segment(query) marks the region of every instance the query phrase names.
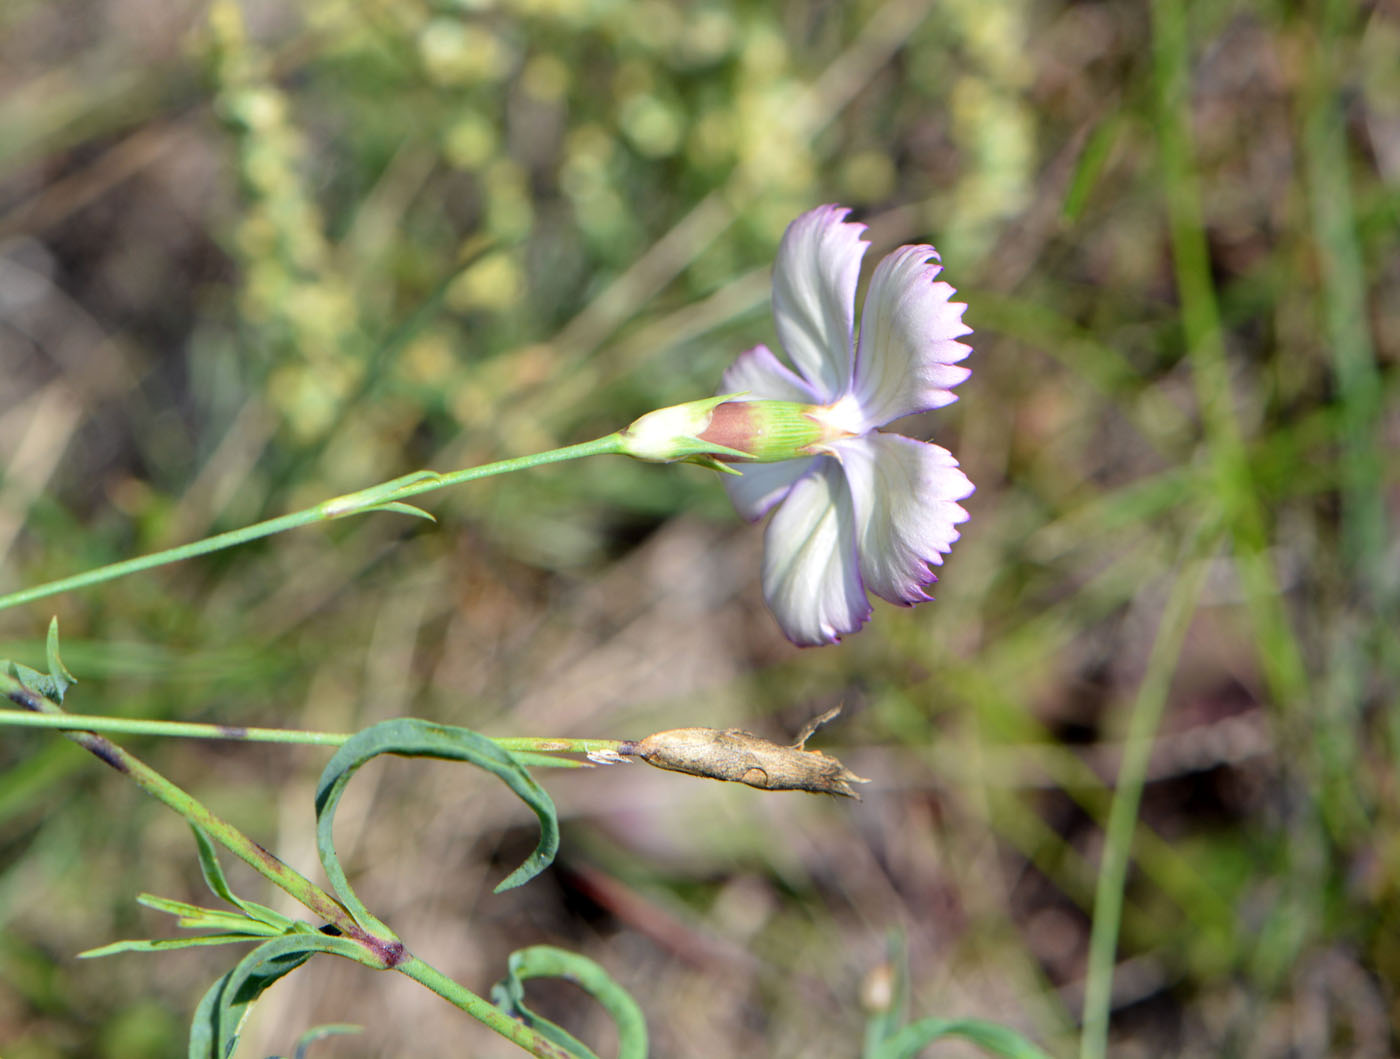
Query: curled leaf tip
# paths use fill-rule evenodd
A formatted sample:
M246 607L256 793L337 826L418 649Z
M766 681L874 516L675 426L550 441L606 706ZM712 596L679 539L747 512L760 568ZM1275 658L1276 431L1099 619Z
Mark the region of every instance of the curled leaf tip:
M784 746L739 729L683 728L655 733L638 742L634 753L652 766L697 776L741 783L763 790L799 790L860 799L850 784L870 782L850 771L838 760L819 751L805 749L805 743L818 726L836 716L840 707L810 722L795 744Z

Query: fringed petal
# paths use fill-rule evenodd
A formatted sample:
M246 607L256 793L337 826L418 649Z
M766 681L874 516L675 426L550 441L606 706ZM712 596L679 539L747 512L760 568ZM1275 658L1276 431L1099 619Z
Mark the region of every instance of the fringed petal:
M957 525L967 520L969 514L956 502L973 494L974 487L951 454L941 447L894 434L873 433L865 437L842 441L833 446L847 479L853 502L861 578L870 591L895 604L910 605L931 599L926 590L936 579L929 564L938 565L959 536Z
M970 347L955 339L972 331L961 319L966 306L950 300L955 291L948 283L934 280L941 270L935 249L926 245L903 246L881 260L873 275L863 309L858 350L855 358L853 392L867 421L880 427L902 416L950 404L957 398L950 390L970 376L969 370L956 364L970 354Z
M818 404L831 403L849 390L852 376L854 321L854 303L861 262L868 244L859 238L866 226L843 222L850 210L828 204L803 214L791 223L781 241L773 271L773 309L775 324L785 353L799 373L819 395Z

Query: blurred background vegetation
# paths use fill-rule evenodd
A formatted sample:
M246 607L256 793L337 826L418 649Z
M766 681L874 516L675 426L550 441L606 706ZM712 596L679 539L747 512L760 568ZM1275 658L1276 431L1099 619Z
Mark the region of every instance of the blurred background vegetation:
M917 1014L976 1015L1015 1025L1059 1055L1075 1051L1097 864L1129 717L1163 703L1132 855L1112 999L1114 1056L1383 1056L1396 1053L1400 949L1400 750L1396 446L1400 439L1400 12L1386 3L994 0L641 0L311 0L308 4L10 0L0 8L0 590L10 590L239 525L425 466L445 470L607 433L652 407L707 395L734 354L772 336L767 268L786 222L826 200L855 206L879 253L903 241L934 241L969 309L975 369L957 404L908 427L953 449L980 488L932 605L888 608L842 646L800 652L782 641L757 590L760 531L739 523L709 472L595 459L432 496L437 526L386 515L335 523L0 614L0 654L40 666L47 617L59 614L78 712L346 730L405 713L505 734L638 737L660 727L739 724L780 740L841 701L847 716L815 741L873 780L859 805L695 781L634 766L544 776L564 816L563 853L546 878L498 898L489 889L534 839L529 814L487 779L445 763L377 762L349 789L339 829L362 896L418 952L480 992L502 974L509 950L545 941L593 955L640 998L660 1057L851 1057L861 1036L861 982L881 964L891 928L907 936ZM228 961L222 950L75 962L78 950L171 929L132 900L140 890L205 901L185 824L54 734L7 731L0 740L0 1050L9 1059L178 1055L195 1000ZM284 1050L316 1022L359 1021L366 1034L317 1045L319 1056L519 1054L411 983L321 959L271 991L248 1030L247 1055ZM298 868L314 868L311 793L324 751L131 739L128 745ZM570 987L541 985L538 1004L608 1054L610 1028ZM1202 577L1173 628L1162 617L1184 571Z

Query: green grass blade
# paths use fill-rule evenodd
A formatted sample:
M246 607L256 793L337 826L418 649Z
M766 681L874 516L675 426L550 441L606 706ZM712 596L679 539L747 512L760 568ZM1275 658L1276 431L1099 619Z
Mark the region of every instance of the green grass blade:
M1106 1052L1113 971L1124 901L1124 889L1139 806L1153 742L1163 714L1173 674L1209 568L1203 557L1218 538L1214 518L1184 549L1183 566L1164 607L1148 664L1131 713L1125 748L1108 823L1095 900L1083 1014L1081 1053L1082 1059L1102 1059Z

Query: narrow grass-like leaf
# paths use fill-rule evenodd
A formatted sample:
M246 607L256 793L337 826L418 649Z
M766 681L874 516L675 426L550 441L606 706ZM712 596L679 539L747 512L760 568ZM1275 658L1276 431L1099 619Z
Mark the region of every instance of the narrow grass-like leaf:
M79 953L79 958L93 958L128 952L152 952L244 942L290 934L315 933L309 925L295 922L276 913L271 914L278 922L268 922L240 912L208 908L143 892L137 898L138 904L176 917L178 926L184 929L214 931L200 937L120 941Z
M197 846L201 870L206 883L214 894L240 909L250 917L275 929L275 933L283 933L291 923L288 918L263 905L239 898L232 891L222 870L213 840L201 828L192 826Z
M1064 219L1071 222L1078 220L1102 174L1115 146L1122 136L1127 123L1115 115L1099 123L1089 138L1079 159L1061 207L1061 214Z
M1106 1054L1113 970L1122 917L1126 879L1143 787L1146 781L1152 745L1159 728L1180 654L1209 569L1205 559L1219 538L1219 516L1208 516L1183 549L1182 569L1170 591L1159 622L1148 663L1130 714L1127 737L1108 823L1096 891L1083 1005L1081 1048L1082 1059L1098 1059Z
M58 620L56 616L51 618L46 640L46 659L50 677L57 689L56 700L61 703L67 689L78 680L70 673L60 658L59 644Z
M158 952L250 942L255 941L257 936L247 933L221 933L182 938L134 940L120 941L78 953L76 958L83 959L96 958L131 952Z
M496 888L497 892L523 884L551 864L558 847L559 835L557 815L551 798L514 757L484 736L465 728L435 724L410 717L382 722L353 735L329 761L319 780L316 796L318 852L333 888L359 923L369 929L383 927L354 895L334 848L333 821L336 808L350 777L367 761L381 754L465 761L496 775L536 813L541 829L540 840L531 855Z
M139 905L177 917L196 917L202 915L237 915L226 910L216 910L186 902L147 893L142 893L137 896L136 900Z
M239 932L250 936L271 937L286 933L293 923L285 917L279 917L281 922L269 923L241 912L222 909L213 909L148 894L140 894L137 899L139 904L177 917L177 925L185 929Z
M1345 451L1338 463L1343 489L1342 527L1346 558L1358 573L1357 588L1362 595L1386 591L1382 559L1390 536L1382 479L1386 447L1379 429L1384 404L1375 348L1368 325L1366 266L1358 235L1351 183L1344 94L1350 91L1347 81L1337 75L1345 50L1339 46L1358 10L1346 0L1327 0L1313 16L1317 26L1308 38L1310 53L1304 95L1304 132L1302 142L1312 226L1317 243L1328 349L1331 355L1341 416L1339 439Z
M431 514L416 506L401 502L390 502L363 509L362 513L381 512L398 513L420 518L436 524L436 518Z
M1008 1059L1049 1059L1048 1055L1016 1031L1004 1026L978 1019L951 1019L927 1018L912 1023L886 1042L876 1053L877 1059L912 1059L933 1042L943 1039L959 1038L968 1041L990 1054Z
M618 1059L647 1059L648 1037L644 1016L633 998L596 963L584 956L549 946L540 945L516 951L509 958L507 976L492 989L492 999L496 1005L580 1059L596 1059L593 1052L562 1028L532 1012L524 1003L524 984L528 979L544 977L565 979L585 990L604 1007L615 1023L619 1038Z
M206 884L213 893L235 906L241 906L241 902L233 893L222 870L213 841L200 827L192 826L202 873Z
M316 510L324 518L339 518L370 511L390 509L391 497L399 491L427 483L436 483L443 477L435 472L423 470L415 472L387 482L323 502Z
M189 1059L228 1059L233 1053L242 1024L252 1005L265 990L279 979L297 968L318 952L330 953L373 966L362 947L350 940L312 932L291 934L267 941L248 954L230 971L217 980L206 993L198 1006L192 1023L188 1054Z

